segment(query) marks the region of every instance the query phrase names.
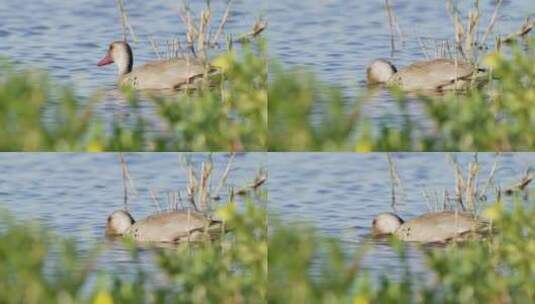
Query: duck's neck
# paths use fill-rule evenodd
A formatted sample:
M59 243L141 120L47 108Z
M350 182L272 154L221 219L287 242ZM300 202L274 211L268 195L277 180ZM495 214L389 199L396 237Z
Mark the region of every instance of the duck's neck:
M127 48L125 52L115 60L116 64L118 68L118 72L119 76L121 76L127 74L131 72L133 67L133 56L132 52L130 48Z

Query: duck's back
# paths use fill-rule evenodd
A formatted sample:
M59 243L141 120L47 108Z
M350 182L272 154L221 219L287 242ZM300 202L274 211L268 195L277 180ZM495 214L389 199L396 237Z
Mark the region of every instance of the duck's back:
M176 58L167 60L153 61L145 64L139 67L134 68L131 72L123 76L119 80L120 84L128 84L137 89L175 89L180 87L183 85L191 83L192 80L204 74L205 68L203 64L199 60L189 59L190 60Z
M201 214L193 212L169 212L150 216L137 222L130 228L130 236L134 238L135 240L145 242L177 242L187 238L194 233L201 232L206 228L212 230L214 225L220 224L220 222L212 220Z
M403 89L409 91L415 91L419 90L426 91L450 89L454 87L457 80L464 85L466 79L473 74L474 69L468 64L458 61L447 59L436 59L432 60L418 62L401 69L395 74L389 82L391 84L399 86Z
M458 213L447 211L424 214L408 221L401 225L395 232L395 236L404 241L429 242L442 242L450 240L470 231L477 231L482 223L472 216L472 215L464 213Z

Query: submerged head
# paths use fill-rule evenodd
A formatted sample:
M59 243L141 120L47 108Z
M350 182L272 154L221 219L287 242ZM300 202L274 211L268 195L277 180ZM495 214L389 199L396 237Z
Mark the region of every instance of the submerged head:
M128 73L132 70L133 60L132 50L126 41L116 41L111 43L106 54L104 58L100 60L97 64L97 66L102 66L114 63L117 65L119 71L119 75L122 75Z
M114 236L121 235L125 234L128 230L135 222L133 218L127 211L121 210L117 210L110 215L107 220L106 230L106 234L110 236Z
M398 216L392 213L381 213L374 218L372 222L372 234L377 236L393 234L403 223L403 220Z
M367 69L367 80L369 84L377 84L386 83L397 71L394 65L388 61L381 59L377 59L370 64Z

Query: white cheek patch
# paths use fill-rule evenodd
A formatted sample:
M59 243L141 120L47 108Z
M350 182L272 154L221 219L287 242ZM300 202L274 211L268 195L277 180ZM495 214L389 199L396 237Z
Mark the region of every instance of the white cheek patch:
M126 215L120 214L118 214L113 217L111 222L111 226L117 233L121 234L125 234L132 224L130 219Z
M398 229L401 224L399 220L395 217L391 215L379 215L374 221L375 226L377 231L387 234L393 233Z
M121 219L118 225L118 229L120 232L124 232L130 227L130 223L125 220L126 219Z
M391 66L385 62L379 61L375 61L370 67L371 75L376 81L384 83L386 82L393 76L394 72Z
M396 230L398 226L398 223L389 218L385 220L380 222L381 230L387 232L392 232Z
M124 52L126 52L122 46L118 45L116 45L112 51L111 57L112 57L114 61L118 68L118 71L119 75L125 74L127 71L128 63L128 59Z

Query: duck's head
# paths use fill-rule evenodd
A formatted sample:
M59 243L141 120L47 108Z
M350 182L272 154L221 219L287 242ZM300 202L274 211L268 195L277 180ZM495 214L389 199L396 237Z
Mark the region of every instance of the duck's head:
M392 213L381 213L374 218L372 222L372 234L376 236L387 235L393 234L404 222L400 217Z
M117 236L124 235L128 230L135 222L133 218L127 211L121 210L116 210L107 218L106 233L109 236Z
M382 84L388 82L393 75L398 71L393 64L388 61L381 59L376 59L368 66L367 71L367 78L368 84Z
M118 66L119 75L122 75L128 73L132 70L133 62L133 56L132 51L130 47L127 42L123 41L116 41L111 43L105 56L97 64L97 66L102 66L114 63Z

